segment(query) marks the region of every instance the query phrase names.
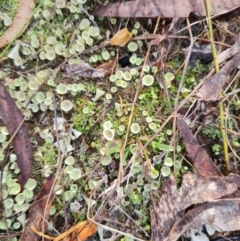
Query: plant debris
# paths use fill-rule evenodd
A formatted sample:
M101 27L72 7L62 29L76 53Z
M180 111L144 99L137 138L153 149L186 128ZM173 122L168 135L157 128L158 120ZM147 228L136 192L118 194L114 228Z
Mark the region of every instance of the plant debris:
M223 89L224 85L229 81L231 72L237 68L240 63L240 53L234 55L232 59L227 62L221 69L220 71L213 76L204 78L202 86L196 94L196 98L197 96L200 100L209 101L216 100Z
M98 8L91 12L92 15L98 16L119 17L134 18L138 17L147 18L156 17L169 18L173 18L188 17L191 12L194 12L201 16L205 16L206 12L205 8L204 1L200 0L191 0L193 1L185 0L180 1L170 0L167 1L163 0L141 0L139 1L131 1L114 3L100 8ZM215 16L223 14L235 9L239 7L240 5L238 0L234 0L230 1L226 0L222 1L220 0L211 0L211 15Z
M6 89L2 81L0 83L0 115L3 122L7 128L10 135L13 139L12 141L14 150L17 157L18 168L19 167L21 171L18 178L20 186L23 188L25 184L31 175L33 159L32 146L26 123L23 122L23 116L17 107L15 101L11 97L9 93ZM15 136L15 132L17 132L16 134Z
M235 208L238 206L239 200L233 201L233 207L229 206L229 202L220 202L220 206L218 204L215 200L232 193L236 191L240 180L240 176L231 174L226 177L207 178L193 173L188 173L183 176L181 188L177 190L175 179L171 175L164 183L161 192L161 196L157 204L153 204L150 209L151 215L152 236L152 240L167 241L175 241L183 232L178 230L187 230L198 225L211 222L211 219L215 221L214 214L208 207L215 208L218 213L219 207L223 206L228 207L232 216L236 217L236 220L239 220L239 208ZM201 205L194 211L189 211L184 217L185 210L194 204L200 204L205 202L209 202L209 204L203 204L202 210ZM194 216L198 214L200 209L202 213L203 212L207 206L207 216L202 216L198 221L194 221ZM224 220L224 215L219 219L223 222L228 222L230 218L228 214ZM221 230L226 231L230 228L226 225L226 230L221 224ZM189 216L193 218L188 219ZM235 230L236 224L233 229Z
M25 241L29 240L34 241L38 241L39 237L36 233L32 231L32 227L34 226L37 230L41 230L44 232L46 228L47 224L46 220L48 220L49 212L52 203L54 198L54 191L53 193L54 188L55 178L53 174L47 178L46 182L41 189L35 201L31 206L26 224L20 239L19 241Z
M22 0L19 6L18 11L14 18L12 23L5 33L0 37L0 48L1 48L7 45L13 40L17 37L17 33L19 37L20 36L28 26L29 22L28 21L34 10L35 6L35 1L33 0ZM18 32L21 30L22 28L22 32Z

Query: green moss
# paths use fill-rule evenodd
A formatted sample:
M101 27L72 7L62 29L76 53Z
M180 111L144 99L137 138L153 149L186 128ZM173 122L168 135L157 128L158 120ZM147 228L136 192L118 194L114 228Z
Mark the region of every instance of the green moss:
M57 151L55 147L54 147L52 143L46 142L45 142L42 148L41 147L42 153L43 155L42 160L44 164L50 164L48 165L54 164L56 163L58 155L57 156Z
M210 138L216 140L220 140L221 138L221 133L219 129L219 128L216 127L212 125L207 125L209 126L204 126L202 130L202 133L209 137Z

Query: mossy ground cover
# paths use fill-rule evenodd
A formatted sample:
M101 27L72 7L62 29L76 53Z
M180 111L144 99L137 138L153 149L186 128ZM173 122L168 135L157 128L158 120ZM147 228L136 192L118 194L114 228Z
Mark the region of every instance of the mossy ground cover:
M31 123L31 138L34 148L34 164L31 182L37 181L37 185L29 183L22 196L16 179L19 172L16 163L16 156L12 152L2 174L4 205L8 207L4 217L0 218L0 229L2 237L7 237L6 230L8 229L10 233L21 232L28 214L25 210L19 215L23 207L28 209L41 185L50 173L56 173L57 183L55 190L56 197L50 212L48 233L55 235L54 228L62 230L64 217L70 226L88 217L95 218L116 231L104 230L104 237L109 238L115 236L116 240L132 240L131 235L143 240L149 240L151 232L149 209L150 198L153 192L159 193L163 180L175 170L175 174L180 180L183 173L190 169L180 137L170 122L160 131L161 126L172 113L179 93L179 101L184 100L210 69L210 65L197 60L192 68L188 68L184 76L185 81L180 91L179 85L183 76L182 64L185 58L184 51L179 51L179 46L173 44L170 57L164 60L164 65L159 64L160 46L153 46L147 63L143 66L149 44L148 40L134 40L122 47L106 45L102 48L98 47L124 27L127 27L134 37L148 34L152 28L145 20L131 19L95 18L87 13L93 8L93 1L87 0L56 1L50 0L40 1L36 2L42 5L35 14L28 29L11 47L18 45L17 61L13 58L2 62L1 76L20 110L22 111L27 122ZM181 110L188 115L191 122L191 128L195 131L199 128L199 135L203 141L213 142L213 148L209 151L215 159L222 155L217 108L214 110L212 126L206 125L201 129L204 117L194 98L190 98ZM56 69L67 59L70 65L88 63L95 68L111 60L120 59L127 54L129 63L126 68L117 63L108 75L101 78L84 78L77 74L66 75L64 67ZM227 123L232 132L229 132L229 139L236 154L239 150L240 136L235 134L239 127L239 98L235 96L226 103L229 113ZM0 134L1 148L5 145L9 138L6 128L1 125ZM124 173L121 185L116 186L121 165L123 165ZM142 68L144 76L135 104L134 99L139 87ZM237 172L238 157L233 154L232 161ZM229 92L239 87L238 82L233 82ZM1 161L7 153L0 150ZM19 240L17 235L9 240L14 241ZM97 234L92 240L101 240ZM219 164L225 167L220 157ZM4 27L0 24L0 31L4 31ZM162 25L157 32L161 33ZM198 116L197 122L192 121ZM185 47L184 40L181 44ZM56 110L57 116L53 115Z

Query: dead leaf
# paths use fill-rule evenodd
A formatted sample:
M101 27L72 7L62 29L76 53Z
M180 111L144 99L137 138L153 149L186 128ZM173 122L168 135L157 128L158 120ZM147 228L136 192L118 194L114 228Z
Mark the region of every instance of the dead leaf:
M31 206L29 213L27 222L26 223L22 234L19 241L39 241L39 235L32 231L31 227L34 226L37 230L41 230L45 231L47 225L46 220L48 220L49 212L52 202L54 198L53 187L55 179L54 175L52 173L47 179L45 184L44 185L41 189L35 201Z
M214 176L221 176L222 174L214 164L212 160L199 144L197 140L193 135L191 131L184 120L180 117L177 117L177 126L180 133L183 139L184 145L187 151L192 163L196 170L200 175L208 177L209 176L213 177Z
M22 0L19 6L18 11L14 18L12 23L8 29L6 31L0 38L0 48L1 48L9 44L16 36L18 33L18 37L22 34L27 27L29 23L30 22L27 22L29 18L32 14L34 10L35 6L35 1L33 0ZM20 34L19 32L23 27L24 26L25 26L22 32Z
M12 142L13 144L14 151L17 156L17 162L19 169L20 167L21 172L18 178L19 179L19 183L23 189L23 187L31 175L33 159L32 146L28 131L27 126L23 121L23 123ZM5 87L2 81L0 83L0 116L4 124L7 128L11 138L24 119L22 114L17 107L14 100L13 100L8 92Z
M194 227L198 227L205 224L210 223L208 224L213 225L221 230L226 232L239 230L240 216L240 199L231 200L227 199L217 200L213 202L203 204L192 210L188 212L173 226L168 237L163 241L173 241L177 240L183 233L190 229Z
M82 63L78 64L71 64L73 65L66 64L65 67L65 73L68 75L77 75L88 78L100 78L105 76L108 71L107 69L101 68L94 68L87 63Z
M198 204L206 202L210 202L232 193L238 189L238 185L240 180L240 176L236 175L230 175L226 177L218 177L206 178L202 176L192 173L186 173L183 177L181 188L177 191L176 183L174 177L172 176L164 182L161 193L162 194L157 204L152 204L150 210L151 216L152 240L166 241L170 231L175 223L177 223L184 216L185 210L194 204Z
M123 46L130 41L131 37L131 33L129 32L127 28L123 28L125 29L122 29L113 36L108 42L108 43L112 45Z
M120 17L133 18L138 17L142 17L147 18L152 17L173 18L188 17L191 12L194 12L201 16L205 16L206 12L204 2L203 0L183 0L179 1L173 0L138 0L140 1L135 1L119 2L107 5L108 6L101 7L91 12L92 15L99 16ZM210 0L211 4L211 14L212 16L223 14L240 7L239 0Z
M228 82L230 77L231 72L236 69L240 63L240 53L238 53L222 67L220 71L213 76L204 78L202 86L196 94L196 98L197 96L200 100L209 101L216 100L218 97L220 92L223 88L226 82Z

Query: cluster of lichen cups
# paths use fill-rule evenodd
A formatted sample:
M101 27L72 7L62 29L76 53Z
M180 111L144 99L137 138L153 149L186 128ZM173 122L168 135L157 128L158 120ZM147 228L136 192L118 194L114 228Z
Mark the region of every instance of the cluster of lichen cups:
M0 229L3 230L10 229L17 230L24 226L25 222L27 218L26 215L26 211L29 209L31 202L35 199L34 190L36 188L37 184L36 180L30 178L24 187L22 191L17 179L16 180L16 176L20 171L17 166L16 159L16 154L10 154L10 161L4 168L2 175L2 183L3 187L2 192L3 203L5 208L5 214L6 220L3 218L0 219ZM19 212L21 213L19 216Z
M56 108L59 113L73 113L73 121L69 130L65 132L58 128L60 140L60 150L63 154L62 161L65 184L64 191L58 183L55 190L58 197L57 201L61 200L60 195L64 192L65 201L69 203L71 211L77 211L81 208L81 204L77 197L80 192L78 182L82 177L83 173L79 167L77 158L74 154L72 143L87 128L83 118L90 119L89 123L94 123L97 118L93 115L99 113L98 105L106 106L111 103L113 96L126 91L135 91L139 83L140 72L139 68L143 63L144 59L139 56L138 51L144 44L140 41L130 41L124 48L132 53L130 59L131 67L127 70L122 69L118 66L110 76L105 76L105 85L91 84L91 79L87 81L78 76L73 76L73 82L69 83L69 78L61 75L55 78L50 68L42 68L34 74L30 72L24 76L20 76L7 84L8 90L19 108L23 113L26 120L30 120L35 113L52 112ZM80 64L84 61L79 57L73 57L94 45L96 41L105 39L108 34L99 29L96 25L92 16L88 17L81 12L86 0L71 0L68 4L62 0L54 1L46 0L43 7L34 16L39 25L34 26L27 31L22 40L17 40L9 55L16 67L25 68L29 62L36 59L42 63L52 63L56 60L70 57L69 64ZM143 202L147 203L150 190L159 188L159 176L168 176L172 173L173 162L171 158L171 151L164 133L160 133L161 138L154 140L162 144L149 159L147 164L139 155L139 140L143 137L154 134L160 126L161 122L155 115L159 93L159 86L155 77L157 67L146 65L144 69L144 76L142 80L142 89L138 97L138 105L133 115L133 121L130 126L130 132L123 162L124 167L130 162L130 177L138 183L136 190L131 191L129 197L132 203L137 205ZM114 108L110 110L98 128L99 139L94 138L90 146L97 149L96 151L101 155L101 166L109 166L114 159L119 160L121 147L125 137L128 126L128 120L133 104L123 97L121 102L118 98L114 104ZM39 163L43 160L42 167L42 178L57 170L56 163L60 163L54 150L58 145L52 131L54 122L51 116L51 127L42 130L38 128L34 129L45 142L45 146L53 146L47 155L40 147L34 154L35 158ZM11 210L17 211L18 201L28 207L33 198L29 196L22 199L19 197L31 193L28 188L21 193L6 192L16 184L15 177L18 169L12 169L14 164L16 168L16 159L4 169L4 205ZM111 48L105 47L83 58L95 66L110 60L116 55L116 51ZM71 20L67 16L64 22L65 10L72 14L74 18L78 23L71 44L68 43L71 31ZM88 186L91 191L97 189L102 179L89 177ZM161 168L154 168L158 164L157 151L165 151L169 154L161 163ZM4 146L8 138L8 133L4 127L0 132L0 143ZM83 107L76 106L76 97L81 99L83 95L87 100ZM174 76L169 73L166 77L167 88L171 86ZM18 221L10 221L9 226L20 229ZM49 29L45 30L45 24L50 21L57 25ZM136 23L132 31L133 36L137 34L140 24ZM57 204L50 209L50 215L54 215L58 209ZM144 178L147 169L151 182L146 184ZM180 162L175 162L176 167L179 171L182 167ZM54 106L53 95L56 96L56 106ZM146 197L142 202L139 193ZM112 18L110 22L115 25L116 20ZM131 185L127 188L123 188L123 192L127 192ZM59 23L55 22L54 17L58 18ZM0 229L4 229L3 224L0 223ZM52 15L53 6L57 7ZM5 213L7 217L13 213ZM1 158L5 153L0 153ZM136 207L136 212L141 213ZM80 119L74 117L80 115ZM88 130L92 126L87 126ZM150 146L150 150L155 149ZM49 155L50 151L53 155Z

